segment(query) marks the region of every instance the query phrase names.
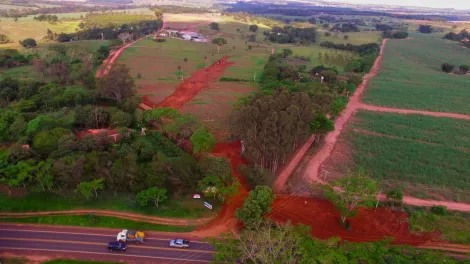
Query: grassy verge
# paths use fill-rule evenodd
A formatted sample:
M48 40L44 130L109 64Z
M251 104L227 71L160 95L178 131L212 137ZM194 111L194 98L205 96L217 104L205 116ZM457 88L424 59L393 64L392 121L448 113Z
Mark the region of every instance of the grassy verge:
M452 243L470 244L470 226L469 224L470 218L468 214L442 215L438 215L431 213L419 211L417 212L411 212L410 217L410 223L411 231L416 232L430 232L438 230L442 233L442 238Z
M153 231L176 232L188 232L193 231L195 227L181 226L173 226L161 225L146 223L111 217L97 216L42 216L38 217L18 218L4 218L0 219L0 222L25 223L32 224L64 225L71 226L93 227L112 228L120 228L135 229Z
M135 202L135 195L127 194L121 194L115 195L111 193L105 193L92 200L86 200L74 193L64 194L60 194L49 192L38 192L36 193L31 193L23 197L13 198L0 193L1 212L14 212L49 211L83 209L95 209L123 211L152 215L162 217L185 218L192 218L211 217L216 215L221 206L220 202L217 202L210 199L205 200L214 205L212 210L205 208L202 200L196 200L189 197L174 196L169 198L158 208L150 206L142 208Z

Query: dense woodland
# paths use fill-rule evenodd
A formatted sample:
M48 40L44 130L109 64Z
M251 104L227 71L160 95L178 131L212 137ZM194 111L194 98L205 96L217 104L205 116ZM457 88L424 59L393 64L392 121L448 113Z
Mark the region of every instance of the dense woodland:
M284 26L283 28L276 26L274 26L271 31L266 31L262 33L266 36L266 39L272 42L279 43L295 43L305 45L315 43L317 37L317 33L315 28L298 28L290 26Z
M16 18L25 17L29 15L52 14L64 13L85 12L89 12L113 10L122 10L136 8L130 5L108 6L91 6L75 4L71 3L67 3L59 6L60 7L51 7L29 8L25 7L24 9L0 9L0 17L9 17ZM58 4L58 2L54 2L54 4Z
M262 92L245 99L238 104L231 118L232 122L232 133L243 141L246 150L244 155L253 163L265 168L274 174L285 161L288 156L313 133L321 134L334 129L332 122L327 116L335 117L343 110L348 101L347 94L354 92L356 88L362 81L361 77L351 73L347 81L338 79L338 71L334 68L319 66L309 70L305 67L296 67L286 64L291 51L286 49L280 54L272 55L265 67L262 75L261 84ZM259 170L254 170L256 174L261 175L262 179L268 179L270 176ZM251 183L257 180L249 179Z

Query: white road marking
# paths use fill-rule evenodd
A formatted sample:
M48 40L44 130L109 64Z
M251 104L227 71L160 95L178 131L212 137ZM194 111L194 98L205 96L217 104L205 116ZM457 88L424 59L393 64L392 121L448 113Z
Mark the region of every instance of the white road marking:
M13 231L18 232L16 231L24 232L28 232L47 233L66 234L79 235L101 236L105 236L108 237L113 236L115 235L110 234L106 234L86 233L80 233L70 232L52 231L32 230L25 229L27 230L21 229L8 229L0 228L0 231ZM170 238L166 239L154 238L145 238L145 240L151 240L168 241L172 239ZM207 244L207 242L195 241L191 241L191 243Z

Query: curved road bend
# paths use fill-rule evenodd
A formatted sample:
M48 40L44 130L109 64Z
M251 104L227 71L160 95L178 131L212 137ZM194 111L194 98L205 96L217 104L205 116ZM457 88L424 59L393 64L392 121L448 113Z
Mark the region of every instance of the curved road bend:
M128 243L128 248L126 252L109 252L107 249L108 242L114 241L119 230L96 228L86 228L62 227L27 225L17 225L0 223L0 256L6 254L36 256L55 258L71 258L85 260L89 260L110 261L130 263L166 263L170 264L185 263L208 263L213 260L213 250L212 246L204 242L195 240L191 240L191 248L187 249L175 249L168 246L170 239L174 239L177 235L169 233L146 232L146 236L145 243L140 245L132 243ZM182 236L190 240L190 237Z

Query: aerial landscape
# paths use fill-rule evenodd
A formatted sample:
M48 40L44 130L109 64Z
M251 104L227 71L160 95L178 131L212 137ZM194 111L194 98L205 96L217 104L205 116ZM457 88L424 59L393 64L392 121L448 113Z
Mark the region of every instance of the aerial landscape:
M0 193L0 264L41 263L53 264L148 263L255 263L261 264L406 263L470 263L470 65L470 7L457 1L429 2L427 6L414 6L406 1L321 1L137 0L1 0L0 7Z

